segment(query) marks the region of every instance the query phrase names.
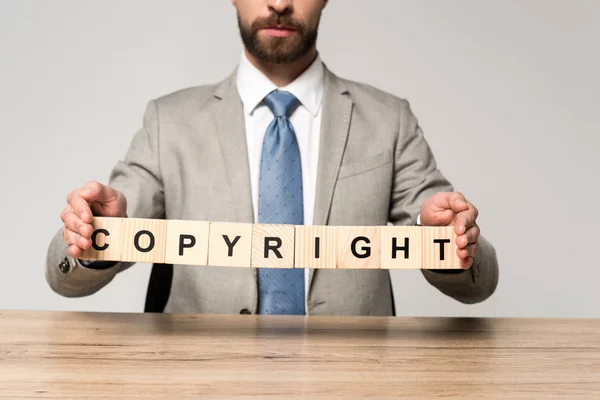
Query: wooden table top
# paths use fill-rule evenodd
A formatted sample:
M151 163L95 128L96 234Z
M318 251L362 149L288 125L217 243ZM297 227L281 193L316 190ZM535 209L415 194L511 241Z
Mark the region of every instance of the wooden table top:
M20 311L0 311L0 398L32 397L75 398L140 398L149 396L164 398L353 398L361 397L384 398L399 396L418 399L445 397L469 398L536 399L558 397L572 399L600 399L600 319L505 319L338 317L302 317L130 314Z

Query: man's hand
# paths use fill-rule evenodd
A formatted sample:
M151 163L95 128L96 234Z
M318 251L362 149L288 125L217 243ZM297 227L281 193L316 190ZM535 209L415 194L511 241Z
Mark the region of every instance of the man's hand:
M457 254L461 261L461 268L468 268L473 264L473 259L477 253L478 239L480 234L480 230L476 223L478 212L477 208L465 198L464 194L457 192L442 192L436 194L425 200L421 207L421 212L420 217L422 226L445 226L454 225L456 234Z
M63 237L65 241L69 246L68 251L73 258L77 258L81 255L81 251L87 249L91 246L91 237L93 230L91 223L93 215L97 216L112 217L126 217L127 201L123 194L115 190L110 187L99 183L95 181L91 181L83 187L70 192L67 196L67 205L61 213L61 218L64 224L63 231Z

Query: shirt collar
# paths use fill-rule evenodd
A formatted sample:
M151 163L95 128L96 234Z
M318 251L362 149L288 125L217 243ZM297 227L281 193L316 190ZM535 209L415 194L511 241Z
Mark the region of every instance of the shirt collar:
M317 115L321 107L323 94L324 78L324 66L318 54L313 63L295 80L286 86L279 88L249 61L245 53L243 52L237 72L237 88L246 113L251 115L256 108L269 93L276 89L288 91L294 95L313 117Z

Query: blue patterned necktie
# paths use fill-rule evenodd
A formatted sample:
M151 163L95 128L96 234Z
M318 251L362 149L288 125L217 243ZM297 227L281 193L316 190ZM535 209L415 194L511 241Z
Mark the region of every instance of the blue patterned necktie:
M260 168L258 211L258 223L303 225L304 221L303 214L303 195L301 161L297 139L289 117L299 104L298 99L289 92L276 90L265 97L263 101L273 114L275 118L268 127L263 141ZM304 271L300 269L259 268L258 273L258 314L295 315L305 315L305 294Z

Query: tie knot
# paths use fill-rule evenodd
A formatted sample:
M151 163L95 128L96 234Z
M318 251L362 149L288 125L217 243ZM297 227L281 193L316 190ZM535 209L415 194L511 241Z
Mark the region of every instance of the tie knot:
M291 92L275 90L267 95L263 100L265 104L271 111L276 117L289 117L295 109L299 104L299 101Z

